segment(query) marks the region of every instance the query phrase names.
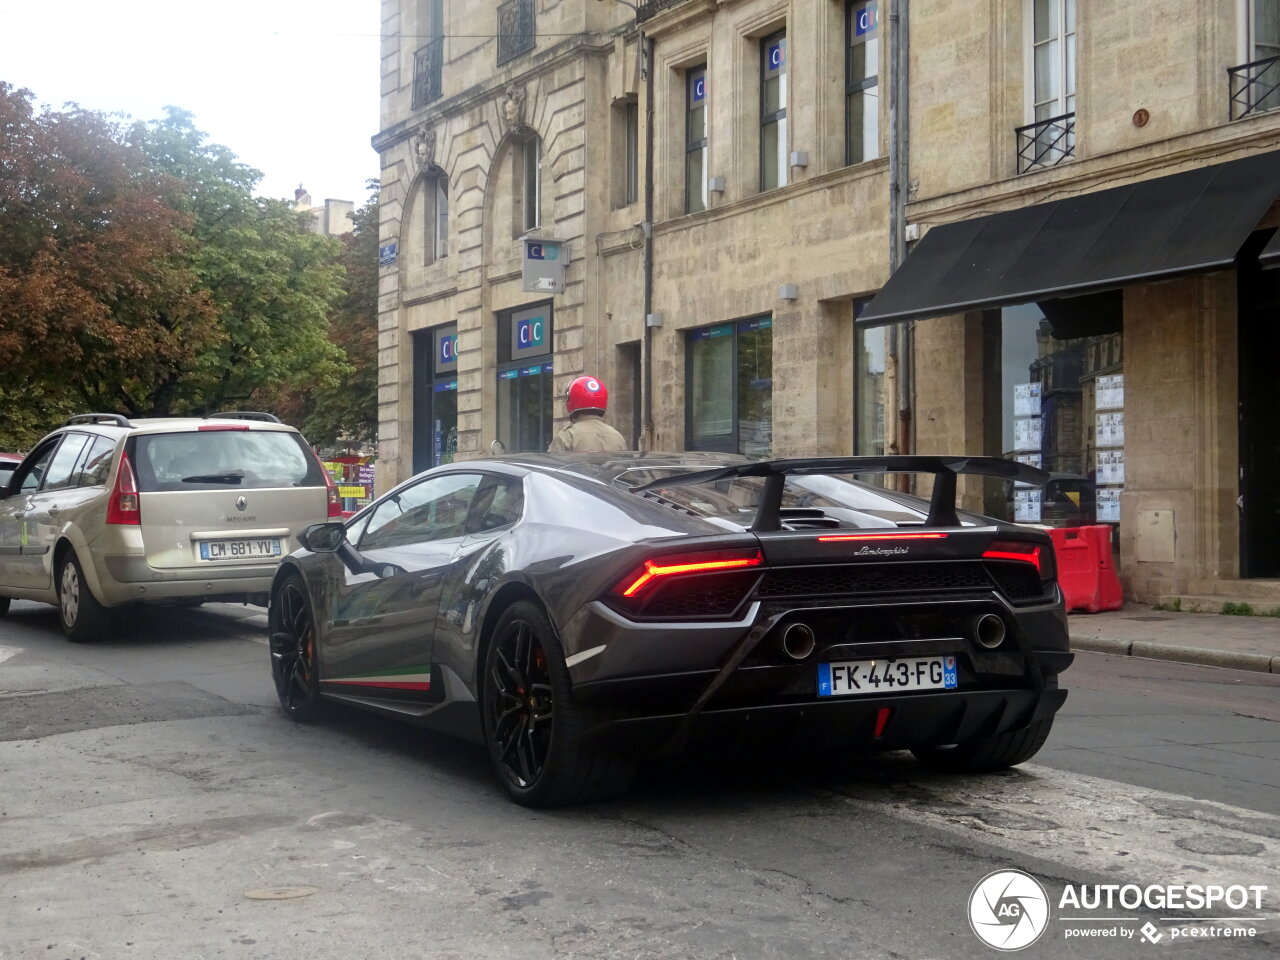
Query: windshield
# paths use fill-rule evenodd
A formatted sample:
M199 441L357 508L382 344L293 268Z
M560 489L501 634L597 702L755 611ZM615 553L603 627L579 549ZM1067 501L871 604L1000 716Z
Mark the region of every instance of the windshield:
M785 483L781 507L784 526L794 528L879 528L923 523L927 512L889 496L880 488L863 482L830 475L789 476ZM700 516L729 521L743 527L750 526L764 489L761 477L728 479L707 483L658 488L652 492L665 501ZM663 478L689 472L677 467L648 467L626 470L616 481L629 488Z
M212 430L143 435L136 438L132 456L140 492L227 489L255 489L325 485L321 469L299 435L291 432L259 430Z

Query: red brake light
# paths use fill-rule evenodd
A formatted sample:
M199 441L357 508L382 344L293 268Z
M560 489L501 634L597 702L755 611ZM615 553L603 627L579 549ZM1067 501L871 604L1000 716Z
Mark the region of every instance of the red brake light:
M633 598L648 585L665 577L739 569L758 566L764 562L761 552L754 548L700 552L695 554L674 555L645 560L643 566L633 571L616 584L612 592L616 595L627 598Z
M948 538L948 533L907 533L893 532L888 533L851 534L843 535L826 535L818 537L819 542L850 541L866 541L889 540L899 541L922 540L936 540Z
M108 500L106 523L118 525L140 525L140 502L134 473L127 455L122 453L114 484Z
M1034 566L1041 578L1046 578L1046 572L1042 564L1042 545L1020 541L994 541L983 554L983 559L1004 560L1028 563ZM1043 565L1050 568L1049 576L1052 576L1051 559Z
M212 424L198 426L197 431L247 431L251 428L245 425L223 424Z

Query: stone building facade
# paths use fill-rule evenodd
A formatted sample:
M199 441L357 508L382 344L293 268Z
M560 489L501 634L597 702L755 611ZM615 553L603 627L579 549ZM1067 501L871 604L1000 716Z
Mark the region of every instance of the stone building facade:
M1221 263L1086 287L1103 299L1082 303L1066 290L998 290L959 309L940 296L885 321L886 306L903 297L891 281L889 52L895 24L903 23L905 237L915 243L897 277L967 224L999 234L1000 216L1274 151L1280 120L1265 92L1277 27L1271 0L1169 0L1088 6L1069 0L942 0L910 6L885 0L646 0L634 10L617 0L384 0L382 7L382 261L380 313L380 485L448 459L487 455L494 439L511 449L543 448L562 421L567 382L585 371L610 384L610 421L641 448L730 450L759 455L964 452L1033 457L1058 476L1039 503L1017 490L967 485L968 506L1040 523L1113 522L1125 584L1134 597L1213 594L1225 583L1235 596L1271 597L1263 578L1280 576L1280 560L1266 551L1263 479L1276 469L1265 429L1241 432L1236 414L1271 403L1262 373L1239 366L1270 343L1243 314L1265 314L1271 275L1254 267L1275 223L1274 194L1240 240L1249 268ZM564 292L525 293L520 272L525 238L560 241L566 263ZM646 120L652 108L652 220L645 217ZM1246 460L1254 495L1237 505ZM647 312L645 243L652 249ZM973 252L972 276L991 271Z

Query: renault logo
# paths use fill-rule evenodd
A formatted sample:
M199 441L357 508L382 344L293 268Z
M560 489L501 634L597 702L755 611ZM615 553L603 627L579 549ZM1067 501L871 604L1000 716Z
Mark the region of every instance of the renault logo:
M237 498L235 505L237 510L243 512L247 507L247 500L243 495Z

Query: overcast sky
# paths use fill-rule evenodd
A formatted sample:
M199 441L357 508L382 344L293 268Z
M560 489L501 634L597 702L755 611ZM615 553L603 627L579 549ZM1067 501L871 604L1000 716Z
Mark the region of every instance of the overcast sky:
M95 110L125 113L136 119L156 119L170 103L193 113L196 126L263 173L259 194L291 198L301 182L317 203L327 197L362 202L367 198L366 180L378 177L378 159L370 144L378 119L378 47L379 3L375 0L221 0L213 4L173 0L0 0L0 80L30 89L40 103L58 106L69 100Z

